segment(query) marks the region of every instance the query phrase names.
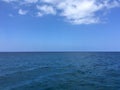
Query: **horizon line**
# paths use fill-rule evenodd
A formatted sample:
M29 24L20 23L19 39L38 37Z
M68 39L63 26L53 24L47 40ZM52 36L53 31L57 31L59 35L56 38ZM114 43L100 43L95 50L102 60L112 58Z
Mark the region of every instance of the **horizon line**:
M72 52L70 53L75 52L82 53L87 52L85 53L90 52L120 52L120 51L0 51L0 53L65 53L68 52L68 53Z

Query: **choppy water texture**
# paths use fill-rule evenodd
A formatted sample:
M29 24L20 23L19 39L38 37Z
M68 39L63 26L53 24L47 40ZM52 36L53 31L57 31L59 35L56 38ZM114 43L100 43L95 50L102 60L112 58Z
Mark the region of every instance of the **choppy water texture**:
M67 53L0 53L0 90L120 90L120 53L73 53L69 53L65 52Z

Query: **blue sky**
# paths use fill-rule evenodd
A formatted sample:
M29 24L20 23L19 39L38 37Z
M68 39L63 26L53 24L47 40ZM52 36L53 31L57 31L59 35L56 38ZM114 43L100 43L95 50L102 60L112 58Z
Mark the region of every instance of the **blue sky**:
M120 51L120 1L118 0L1 0L0 3L0 51Z

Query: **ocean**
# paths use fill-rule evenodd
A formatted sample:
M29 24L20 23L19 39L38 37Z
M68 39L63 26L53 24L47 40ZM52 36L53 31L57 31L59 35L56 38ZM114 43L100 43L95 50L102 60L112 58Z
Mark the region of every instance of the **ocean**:
M0 90L120 90L120 53L118 52L35 52L31 52L27 53L23 52L14 53L10 52L8 53L0 53Z

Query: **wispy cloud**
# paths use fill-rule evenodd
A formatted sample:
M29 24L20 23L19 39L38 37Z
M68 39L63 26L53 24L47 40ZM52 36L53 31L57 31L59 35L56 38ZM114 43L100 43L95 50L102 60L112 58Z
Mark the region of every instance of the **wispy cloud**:
M37 16L40 17L44 16L43 15L43 13L39 12L37 12Z
M21 3L19 2L23 3L27 3L32 5L37 8L35 9L37 10L33 10L38 12L34 12L32 13L37 13L37 16L42 16L50 14L52 15L56 15L64 17L65 20L74 24L88 24L97 23L101 22L101 18L99 16L101 16L103 11L103 13L106 12L111 9L116 7L120 7L120 0L21 0L23 1L17 0L3 0L3 1L11 3L10 2L20 1L18 2ZM19 14L23 15L27 14L27 11L23 10L24 9L19 9ZM98 15L98 12L101 12L100 15Z
M22 15L26 15L28 12L28 11L20 9L19 8L18 14Z
M37 3L39 1L37 0L24 0L24 2L29 3Z
M14 17L14 15L10 13L8 16L10 17Z
M47 5L44 5L40 6L42 5L38 5L36 6L40 13L41 12L43 14L50 14L55 15L56 14L56 10L51 6Z

